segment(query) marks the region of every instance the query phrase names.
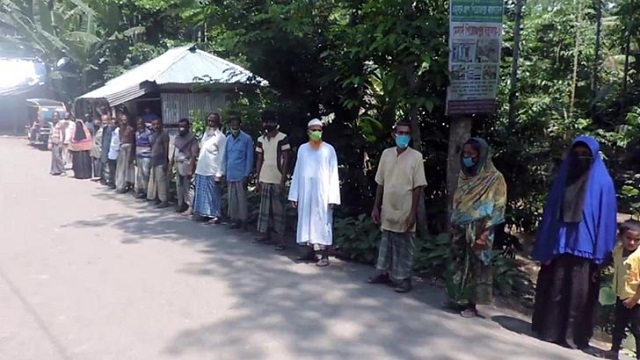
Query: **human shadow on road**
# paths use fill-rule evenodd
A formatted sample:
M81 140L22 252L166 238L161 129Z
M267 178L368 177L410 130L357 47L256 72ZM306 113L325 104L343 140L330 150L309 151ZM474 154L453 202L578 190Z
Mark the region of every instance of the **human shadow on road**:
M510 316L502 315L492 316L491 320L503 327L505 329L518 334L530 336L534 336L531 330L531 326L530 322L517 318Z
M95 196L111 201L117 199L131 208L125 213L112 213L96 219L86 219L66 225L70 227L117 227L123 234L121 242L130 246L144 242L167 241L190 247L201 255L199 261L184 264L174 270L180 274L218 280L226 283L232 303L216 304L216 298L210 299L211 311L216 320L204 325L182 328L163 350L164 355L175 357L197 355L203 358L224 359L310 358L345 359L492 359L505 356L511 359L576 359L576 353L568 350L556 349L527 337L516 337L483 319L463 319L458 315L441 311L442 291L434 287L420 286L408 296L394 293L390 287L370 285L363 283L373 268L335 260L329 268L320 269L312 265L293 262L295 251L277 253L270 247L252 244L253 234L232 231L222 226L208 226L195 223L174 213L153 209L130 198L101 192Z

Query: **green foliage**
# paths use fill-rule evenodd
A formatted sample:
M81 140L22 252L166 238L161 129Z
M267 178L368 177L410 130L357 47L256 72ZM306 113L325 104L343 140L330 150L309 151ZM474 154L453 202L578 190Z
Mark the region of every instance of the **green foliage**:
M334 228L333 232L336 251L346 258L357 261L368 263L373 263L377 257L379 240L381 233L378 226L372 221L371 217L365 214L361 214L356 217L336 217L334 220Z

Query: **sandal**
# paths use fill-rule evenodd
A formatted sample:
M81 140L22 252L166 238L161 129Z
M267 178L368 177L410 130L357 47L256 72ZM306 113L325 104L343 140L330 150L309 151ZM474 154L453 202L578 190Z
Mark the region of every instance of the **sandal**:
M218 218L213 218L203 223L206 225L215 225L220 223L220 219Z
M284 246L286 245L279 244L275 246L275 250L278 251L284 251L286 247Z
M316 262L316 266L319 267L325 267L329 265L329 259L324 257L322 258Z

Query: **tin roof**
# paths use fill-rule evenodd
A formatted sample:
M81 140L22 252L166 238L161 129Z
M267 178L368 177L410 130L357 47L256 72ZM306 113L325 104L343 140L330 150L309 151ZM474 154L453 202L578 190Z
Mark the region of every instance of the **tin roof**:
M112 106L117 105L136 98L152 90L154 86L173 85L184 85L200 83L234 84L253 83L264 86L269 85L266 81L254 75L246 69L204 51L198 49L194 46L184 46L171 49L158 57L140 65L109 81L102 87L79 97L81 99L105 99Z

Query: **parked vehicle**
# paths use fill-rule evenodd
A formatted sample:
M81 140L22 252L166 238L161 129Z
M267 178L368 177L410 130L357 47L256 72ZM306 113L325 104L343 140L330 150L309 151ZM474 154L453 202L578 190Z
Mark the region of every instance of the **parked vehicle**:
M52 120L53 114L57 112L61 120L66 112L66 107L64 103L59 101L47 99L27 99L27 115L28 113L27 123L25 127L27 139L29 140L30 144L40 146L45 149L48 149L50 145L50 137L53 126Z

